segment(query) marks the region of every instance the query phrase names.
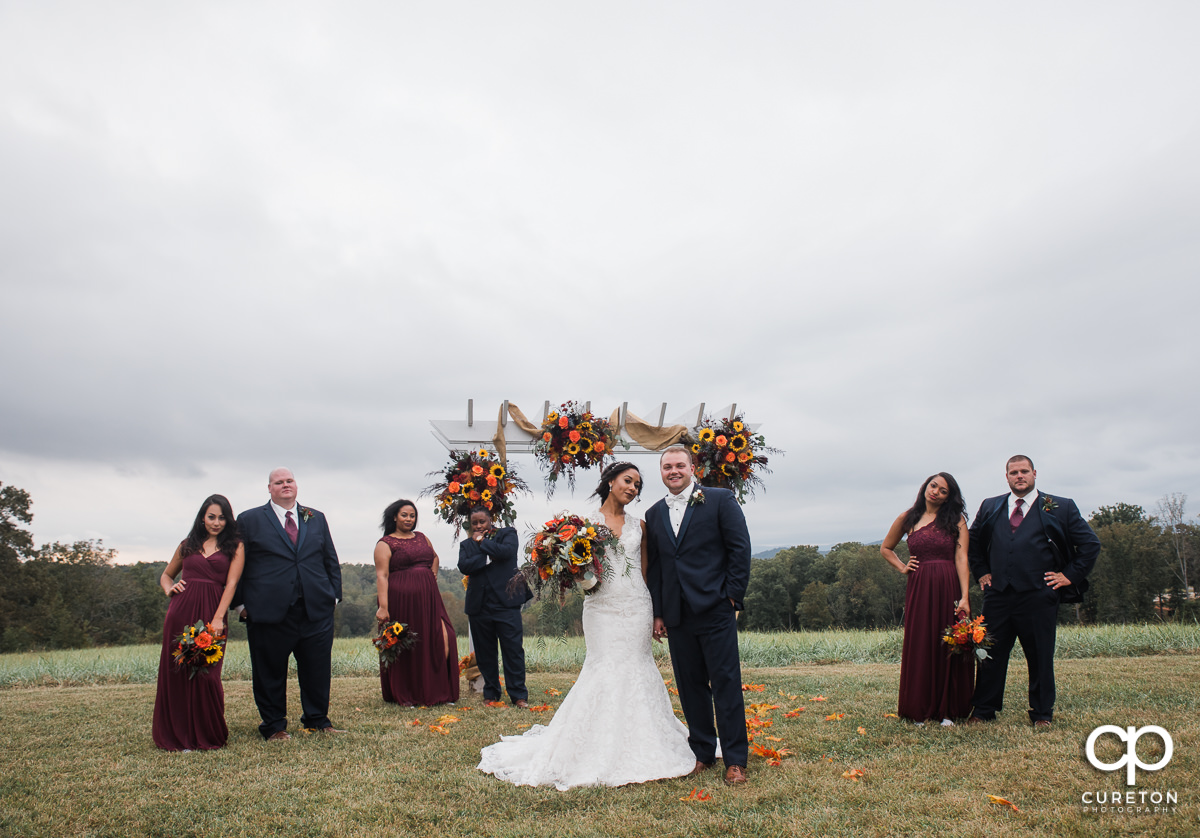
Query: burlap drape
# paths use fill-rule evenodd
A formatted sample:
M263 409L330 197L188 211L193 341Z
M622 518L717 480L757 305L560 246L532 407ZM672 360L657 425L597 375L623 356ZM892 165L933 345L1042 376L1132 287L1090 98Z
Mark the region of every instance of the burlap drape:
M624 433L629 439L648 450L656 451L664 449L678 442L689 429L684 425L675 425L660 427L652 425L631 413L626 413ZM518 428L534 437L538 435L541 426L531 422L516 405L509 402L508 407L508 417ZM507 467L504 427L504 404L499 409L496 432L492 440L502 463ZM615 428L619 428L620 408L615 408L610 416L610 425Z

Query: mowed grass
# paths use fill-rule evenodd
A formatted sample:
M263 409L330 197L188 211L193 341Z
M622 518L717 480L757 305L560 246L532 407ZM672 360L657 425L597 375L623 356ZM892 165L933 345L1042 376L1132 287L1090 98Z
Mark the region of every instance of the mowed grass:
M299 735L288 743L263 743L248 680L226 682L229 746L218 751L175 755L156 750L149 736L155 685L147 683L0 690L0 836L147 836L555 836L1020 836L1195 835L1200 833L1196 802L1200 789L1200 654L1059 660L1057 719L1052 731L1034 734L1024 717L1025 669L1019 662L1009 671L1009 708L995 724L966 728L917 727L884 715L894 711L899 666L882 662L744 668L744 680L763 689L745 692L747 701L780 706L758 712L772 723L758 734L758 743L794 751L777 768L752 755L747 787L725 788L716 769L703 775L619 788L557 790L511 786L475 771L480 747L549 719L571 688L574 671L535 671L528 676L532 700L549 706L543 713L487 706L469 694L455 707L401 709L381 702L377 677L339 676L333 681L331 718L348 733L338 736ZM1095 771L1082 756L1086 735L1100 724L1163 726L1175 737L1175 755L1165 770L1140 774L1137 789L1177 792L1174 814L1084 813L1080 801L1085 792L1124 790L1123 774ZM1162 754L1156 739L1140 743L1141 759L1153 763ZM1020 812L988 802L989 793L1011 800ZM300 713L294 681L289 696L293 718ZM851 768L866 772L859 783L841 776ZM1117 759L1116 741L1103 757ZM708 800L686 800L695 789ZM445 735L430 729L441 718Z
M14 687L154 683L157 676L160 645L133 646L0 655L0 689ZM903 633L898 629L874 631L782 632L774 633L744 632L740 635L741 660L746 667L785 667L808 663L899 663ZM1057 656L1058 660L1200 653L1200 624L1153 624L1120 626L1058 627ZM583 638L526 638L527 669L532 672L575 672L582 666L585 652ZM335 641L333 653L334 677L372 677L377 671L377 655L366 638L342 638ZM235 641L230 644L223 674L225 681L250 680L251 674L246 643ZM661 666L670 667L666 646L655 645L655 654ZM459 639L459 655L466 654L466 637ZM1014 661L1022 660L1019 644L1014 651Z

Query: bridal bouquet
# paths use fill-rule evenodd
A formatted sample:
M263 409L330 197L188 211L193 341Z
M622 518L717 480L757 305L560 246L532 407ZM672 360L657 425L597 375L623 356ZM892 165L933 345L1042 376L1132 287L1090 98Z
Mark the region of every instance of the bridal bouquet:
M177 666L188 671L189 679L215 665L223 659L226 642L226 634L215 634L210 624L200 620L195 625L186 627L176 640L172 656Z
M551 496L559 475L565 473L570 486L574 488L575 470L603 466L605 458L612 458L612 447L619 441L616 431L607 420L596 417L590 412L581 410L577 402L569 401L560 405L559 410L549 412L539 430L540 437L534 444L533 452L542 469L547 471L547 494Z
M512 471L499 462L495 455L484 449L463 452L451 451L449 465L429 475L440 477L439 481L423 490L421 496L433 496L435 503L435 515L455 527L455 539L463 528L467 528L471 509L479 505L491 511L493 519L501 526L511 526L516 518L513 496L518 491L529 494L530 490L526 483Z
M413 647L419 638L415 631L410 631L406 624L396 621L379 625L378 632L372 641L379 654L380 668L385 669L397 659L402 652Z
M715 420L705 417L695 434L685 434L679 442L689 447L695 460L695 476L700 485L728 489L734 492L739 503L744 504L748 494L753 495L755 489L763 486L762 473L769 473L767 454L780 454L780 450L766 445L764 437L751 431L740 414L730 418Z
M986 651L993 643L993 638L989 635L982 614L974 619L962 618L945 629L942 638L943 642L949 646L949 651L953 654L963 654L972 650L980 662L990 657Z
M546 523L525 548L530 562L522 568L526 580L540 597L544 590L556 589L562 602L569 590L577 586L586 593L595 592L599 587L608 567L608 551L615 548L617 539L609 528L578 516L564 513Z

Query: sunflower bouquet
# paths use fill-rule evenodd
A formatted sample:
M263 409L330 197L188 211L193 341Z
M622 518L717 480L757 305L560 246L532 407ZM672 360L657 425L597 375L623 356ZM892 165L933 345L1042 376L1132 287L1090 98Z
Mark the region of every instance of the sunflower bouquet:
M560 475L565 473L570 486L574 488L575 470L603 466L606 458L611 458L613 446L619 442L628 448L628 443L622 442L608 420L596 417L591 412L583 410L577 402L569 401L560 405L559 409L548 413L539 430L539 438L534 445L533 452L542 469L547 472L547 495L552 496L555 484Z
M982 614L970 620L965 616L949 626L943 631L942 640L948 646L951 654L962 654L972 651L981 662L989 657L986 649L993 645L993 639L987 630Z
M423 490L421 496L433 496L435 513L441 519L455 526L455 539L463 528L467 528L471 509L479 505L488 509L500 526L511 526L516 518L513 496L517 492L529 493L529 488L525 482L497 459L495 454L483 449L467 451L451 451L449 464L441 470L429 474L439 477L439 481Z
M187 626L175 641L175 647L172 652L173 661L181 670L186 668L190 679L214 666L222 660L225 652L226 634L217 634L209 623L200 620L191 626Z
M596 592L609 569L608 551L615 548L618 539L609 528L578 516L563 513L544 524L525 548L530 563L523 566L524 578L540 597L547 590L557 591L561 602L570 589L577 587L587 593Z
M372 639L372 643L378 651L381 669L385 669L393 663L402 652L413 647L419 638L417 633L408 629L407 624L396 621L388 623L381 623L378 628L377 633Z
M698 482L704 486L729 489L734 492L739 503L744 505L747 495L753 495L755 489L763 486L762 473L770 473L767 454L781 454L780 450L766 445L764 437L752 431L740 415L719 420L706 416L694 434L685 434L679 442L691 449L695 463L695 475Z

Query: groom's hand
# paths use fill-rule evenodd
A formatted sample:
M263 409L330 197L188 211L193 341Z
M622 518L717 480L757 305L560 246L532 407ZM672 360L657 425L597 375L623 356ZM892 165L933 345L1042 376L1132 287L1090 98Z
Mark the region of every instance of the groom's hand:
M663 638L667 636L667 630L664 621L660 618L656 617L653 621L653 626L652 635L654 639L661 643Z

